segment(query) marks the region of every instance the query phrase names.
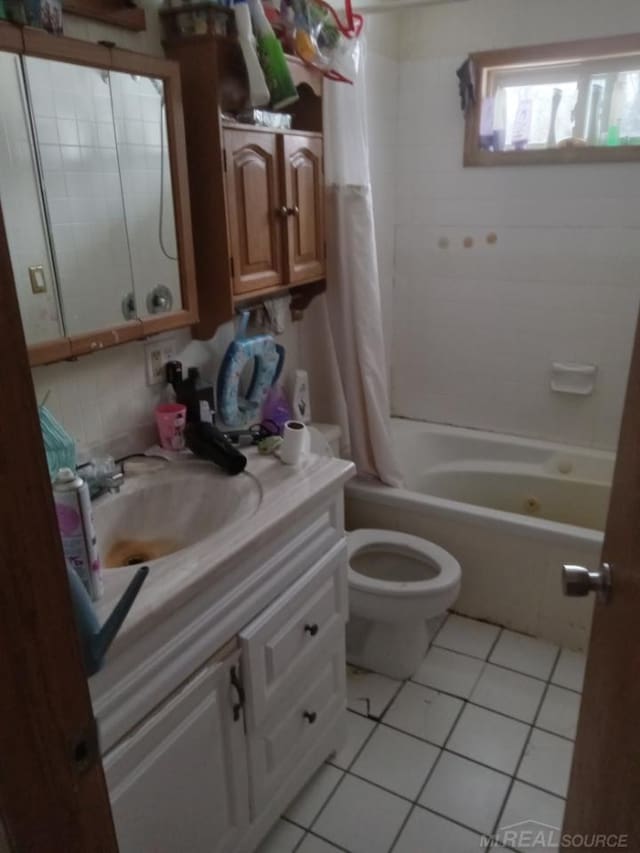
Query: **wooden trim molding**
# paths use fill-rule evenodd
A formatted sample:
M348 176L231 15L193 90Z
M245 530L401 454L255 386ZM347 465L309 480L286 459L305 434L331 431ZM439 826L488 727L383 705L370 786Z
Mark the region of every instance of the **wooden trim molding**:
M62 338L54 340L30 345L28 349L29 361L32 367L56 362L72 358L71 339L67 338Z
M127 323L101 330L70 336L69 340L70 344L72 357L94 353L114 346L143 338L144 334L142 320L135 320Z
M101 68L110 68L110 48L78 39L63 37L55 37L43 30L29 27L25 27L23 31L23 51L26 55L83 65L88 65Z
M0 50L23 53L23 41L22 28L8 22L0 21Z
M601 145L568 145L556 148L497 151L484 150L480 146L480 129L483 91L488 73L494 69L526 67L538 64L591 60L640 55L640 34L625 35L495 50L472 53L469 57L473 71L476 102L469 107L465 121L464 155L463 160L465 167L571 164L602 162L609 163L640 161L640 145L607 146Z
M63 0L63 12L98 21L109 25L137 32L146 31L146 17L144 9L128 3L124 0Z

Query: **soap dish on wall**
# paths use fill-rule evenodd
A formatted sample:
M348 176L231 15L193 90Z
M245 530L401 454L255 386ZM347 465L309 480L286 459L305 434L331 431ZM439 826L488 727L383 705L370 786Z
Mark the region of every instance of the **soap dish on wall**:
M594 390L597 371L597 365L565 362L553 362L552 365L550 386L552 390L559 393L587 396L592 394Z

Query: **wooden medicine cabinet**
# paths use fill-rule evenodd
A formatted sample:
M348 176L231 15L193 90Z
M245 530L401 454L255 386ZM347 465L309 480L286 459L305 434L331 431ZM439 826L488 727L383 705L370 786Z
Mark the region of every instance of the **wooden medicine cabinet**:
M0 120L0 198L8 232L10 256L32 365L62 360L171 329L192 325L198 318L180 77L176 62L48 34L38 30L0 24Z

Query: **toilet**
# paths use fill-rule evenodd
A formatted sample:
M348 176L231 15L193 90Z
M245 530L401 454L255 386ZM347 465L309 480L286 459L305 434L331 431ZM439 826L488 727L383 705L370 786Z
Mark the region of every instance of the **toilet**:
M461 569L455 558L442 548L422 538L400 532L374 529L358 529L347 534L349 565L348 577L350 618L347 628L347 659L351 664L395 678L404 679L413 675L426 653L430 640L428 621L445 613L455 602L460 591Z

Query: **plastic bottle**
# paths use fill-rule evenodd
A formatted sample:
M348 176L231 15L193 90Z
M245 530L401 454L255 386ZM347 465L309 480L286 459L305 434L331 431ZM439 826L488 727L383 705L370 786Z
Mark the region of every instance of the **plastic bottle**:
M69 468L60 468L53 482L54 501L65 557L68 567L74 570L80 578L92 600L99 599L103 591L103 582L92 511L88 483Z
M259 59L256 52L249 8L246 0L236 0L234 7L234 14L239 43L241 48L247 72L249 85L249 99L251 107L259 107L269 104L271 97Z
M297 101L299 97L291 76L282 47L271 26L264 11L261 0L248 0L251 16L260 62L271 96L271 102L273 109L281 109Z

